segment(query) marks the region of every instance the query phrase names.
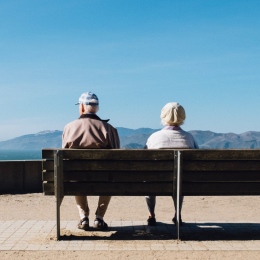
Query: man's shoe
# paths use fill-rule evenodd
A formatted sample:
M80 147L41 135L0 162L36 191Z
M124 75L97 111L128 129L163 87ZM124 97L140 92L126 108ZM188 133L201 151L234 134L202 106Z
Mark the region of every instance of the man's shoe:
M149 217L147 220L148 227L149 226L156 226L156 219L153 217Z
M176 214L172 220L172 221L176 226L177 221ZM182 226L183 224L183 222L180 216L179 221L179 225Z
M88 217L84 217L86 218L81 219L78 224L78 228L80 229L87 230L89 227L89 221Z
M103 220L99 219L101 218L96 218L94 221L93 227L96 229L103 230L109 229L108 228L107 222L106 224Z

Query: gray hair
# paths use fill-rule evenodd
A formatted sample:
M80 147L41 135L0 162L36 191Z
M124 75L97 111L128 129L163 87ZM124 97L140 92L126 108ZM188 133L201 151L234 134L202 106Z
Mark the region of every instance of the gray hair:
M97 105L94 106L90 105L86 105L84 104L85 111L88 113L92 113L96 114L98 111L99 110L99 106Z

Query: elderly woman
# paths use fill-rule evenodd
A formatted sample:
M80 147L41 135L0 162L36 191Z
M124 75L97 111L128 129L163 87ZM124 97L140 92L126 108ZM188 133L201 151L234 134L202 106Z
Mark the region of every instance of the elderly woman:
M146 148L150 149L171 148L180 148L197 149L198 145L191 134L181 129L180 125L183 124L186 117L184 108L180 104L175 102L170 102L172 103L168 103L162 108L160 118L161 116L161 122L165 127L161 130L154 133L149 137L146 144ZM155 226L156 224L155 212L156 196L145 196L148 208L150 215L147 221L149 226ZM176 224L176 212L172 221ZM182 207L183 197L181 197L180 208ZM173 198L175 208L176 210L176 200ZM180 225L182 225L181 215L180 217Z

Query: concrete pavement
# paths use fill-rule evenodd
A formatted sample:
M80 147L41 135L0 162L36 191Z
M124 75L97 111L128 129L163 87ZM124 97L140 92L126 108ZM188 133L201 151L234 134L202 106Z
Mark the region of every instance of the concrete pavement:
M170 222L159 222L156 227L148 227L145 221L113 221L109 223L109 229L106 231L97 231L92 228L88 231L84 231L77 229L77 221L61 221L61 229L62 241L55 241L56 229L56 225L55 221L23 220L15 221L0 221L0 250L93 250L173 250L177 251L188 250L194 251L203 250L260 250L260 223L254 223L250 222L246 223L222 222L213 223L207 222L186 222L181 229L181 241L176 241L176 227Z

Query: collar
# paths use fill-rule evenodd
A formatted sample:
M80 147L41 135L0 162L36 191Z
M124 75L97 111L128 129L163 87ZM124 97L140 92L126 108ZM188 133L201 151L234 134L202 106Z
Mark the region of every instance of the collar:
M162 129L165 130L182 130L181 127L177 126L166 126Z
M81 119L86 118L98 120L104 122L108 122L110 119L103 120L99 118L96 114L92 114L88 113L90 114L83 114L78 118Z

